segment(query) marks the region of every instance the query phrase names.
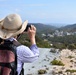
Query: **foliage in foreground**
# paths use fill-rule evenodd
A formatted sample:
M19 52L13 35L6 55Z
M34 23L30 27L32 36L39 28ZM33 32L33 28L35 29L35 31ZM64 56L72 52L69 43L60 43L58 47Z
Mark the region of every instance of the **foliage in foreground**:
M40 69L39 71L38 69L38 74L43 74L47 73L47 71L42 69Z
M64 64L59 60L54 59L54 60L49 63L53 65L64 66Z
M66 69L66 72L70 72L71 73L76 72L76 70L71 69L73 70L68 69L67 71Z

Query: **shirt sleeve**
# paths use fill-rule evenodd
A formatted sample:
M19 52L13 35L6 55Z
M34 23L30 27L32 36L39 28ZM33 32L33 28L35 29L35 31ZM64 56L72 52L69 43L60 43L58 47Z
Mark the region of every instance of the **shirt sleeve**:
M18 60L22 61L23 63L28 62L30 63L31 62L35 61L39 56L39 50L36 44L35 44L30 47L30 48L26 46L22 45L17 47L17 52Z

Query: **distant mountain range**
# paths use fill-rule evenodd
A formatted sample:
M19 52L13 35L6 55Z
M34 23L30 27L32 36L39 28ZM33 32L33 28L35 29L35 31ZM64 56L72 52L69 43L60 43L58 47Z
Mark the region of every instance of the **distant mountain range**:
M70 24L72 25L67 25L63 27L59 28L59 30L61 30L71 32L75 32L76 30L76 24Z
M38 34L39 33L50 33L56 29L58 28L56 27L51 25L39 23L28 23L31 24L35 26L36 26Z
M76 24L72 24L61 27L60 28L56 26L48 24L36 23L30 23L28 24L32 24L36 26L38 34L39 33L50 33L56 30L61 30L71 32L75 32L76 30Z

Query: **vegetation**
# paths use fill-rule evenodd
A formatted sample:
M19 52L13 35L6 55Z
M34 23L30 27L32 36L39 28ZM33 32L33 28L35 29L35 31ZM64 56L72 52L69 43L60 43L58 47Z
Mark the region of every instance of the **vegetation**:
M64 49L66 48L66 45L62 43L56 43L52 45L54 46L53 47L57 49L61 49L59 50Z
M45 34L50 33L56 29L56 27L51 25L46 24L48 25L40 23L39 23L28 23L33 25L37 28L37 32L40 34L45 33Z
M65 65L59 60L54 59L54 60L49 63L51 64L52 62L52 65L56 65L63 66Z
M45 38L48 39L50 43L52 43L54 48L65 49L65 48L72 49L70 50L76 49L76 35L68 35L70 36L57 37L58 36L53 37L49 37Z
M60 71L59 70L58 74L62 74L64 72Z
M67 57L71 59L72 58L74 58L74 57L70 55L70 56Z
M47 38L50 42L55 43L62 43L66 45L70 44L74 44L72 43L76 44L76 35L67 35L69 36L65 36L61 37L62 36L58 37L60 36L56 37L58 36L53 37L49 37Z
M69 44L68 47L68 49L72 49L70 50L76 49L76 44Z
M57 52L55 48L51 48L50 52L55 53Z
M38 47L40 47L44 48L42 47L46 48L50 48L51 47L50 45L52 42L53 46L52 47L56 48L61 49L67 48L72 50L75 49L76 49L76 35L70 35L66 36L68 35L64 36L62 36L58 37L60 36L56 37L58 36L51 37L45 36L47 37L42 37L41 34L43 34L43 33L47 35L50 34L52 34L57 28L53 26L49 25L47 25L39 23L30 23L36 26L37 30L36 39ZM30 46L30 40L29 40L27 35L26 34L22 34L20 38L18 39L19 41L20 42L25 45L28 46ZM76 30L76 24L67 26L63 27L58 29L60 30L67 31L68 30L70 32L75 32ZM44 41L44 39L48 40L49 41Z
M47 73L47 71L42 69L40 69L39 71L38 69L38 74L43 74Z
M36 35L36 39L38 47L44 48L48 48L53 47L59 49L63 49L67 48L72 50L75 49L76 49L76 36L74 36L76 35L72 36L58 37L54 37L48 38L50 37L44 38L43 38L38 35ZM30 46L30 41L27 35L28 34L22 34L20 38L18 40L19 42L27 46ZM48 41L44 41L44 39L50 40ZM53 45L52 47L50 44L51 42ZM70 39L71 39L71 40L70 41Z
M75 62L72 60L70 60L70 62Z
M36 37L37 46L43 48L43 47L48 48L50 48L51 47L49 42L45 41L37 36ZM27 34L22 34L20 38L17 40L22 44L23 44L27 46L30 46L30 41Z
M68 70L65 71L68 72L72 73L76 72L76 70L71 69L73 70L68 69Z
M61 30L71 32L75 32L76 30L76 22L75 24L71 24L60 28L58 29Z

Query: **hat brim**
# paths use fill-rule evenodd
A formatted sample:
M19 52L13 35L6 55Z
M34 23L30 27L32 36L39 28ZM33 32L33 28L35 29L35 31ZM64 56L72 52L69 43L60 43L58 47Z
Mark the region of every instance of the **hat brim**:
M2 21L1 19L0 22L0 38L5 39L7 39L13 36L15 36L21 33L25 30L28 23L28 20L24 21L24 23L23 23L21 28L18 30L11 32L8 30L1 29L2 27L2 23L1 25Z

